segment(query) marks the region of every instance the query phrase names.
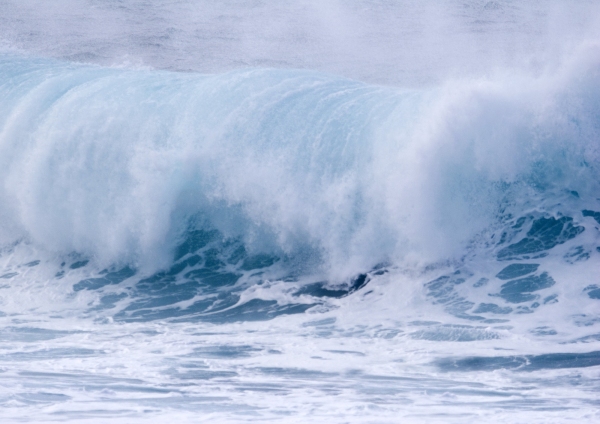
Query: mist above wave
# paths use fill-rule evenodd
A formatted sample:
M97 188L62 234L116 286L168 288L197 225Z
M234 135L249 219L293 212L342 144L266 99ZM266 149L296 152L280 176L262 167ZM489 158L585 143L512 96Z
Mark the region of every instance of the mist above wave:
M470 77L493 74L499 69L539 72L556 67L584 42L599 39L600 7L594 0L573 2L557 1L519 1L455 0L428 2L405 0L392 2L383 0L327 1L255 1L237 0L194 2L155 1L62 0L45 3L29 0L5 0L0 5L0 42L35 54L64 60L109 65L142 66L182 71L219 72L249 67L302 68L328 72L369 82L415 86L441 83L450 76Z

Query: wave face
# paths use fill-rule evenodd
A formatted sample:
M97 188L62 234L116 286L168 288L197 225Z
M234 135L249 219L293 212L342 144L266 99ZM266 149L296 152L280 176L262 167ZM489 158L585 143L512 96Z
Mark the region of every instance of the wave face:
M257 67L212 73L181 72L130 66L100 66L101 59L76 64L59 46L47 49L45 56L0 48L0 205L0 415L4 421L82 420L127 422L211 419L226 422L265 420L304 422L315 417L334 422L423 422L462 422L493 413L497 422L597 421L597 382L600 353L600 46L586 42L551 66L525 70L508 67L485 77L444 78L442 83L384 86L323 72L334 69L335 57L311 70ZM484 10L506 11L504 3L487 2ZM359 67L340 74L361 76L369 69ZM76 33L75 46L86 45ZM161 57L169 64L171 49Z
M456 257L475 236L498 227L507 213L524 216L535 199L540 213L573 215L571 208L594 209L599 186L598 131L598 61L579 60L558 76L495 82L455 83L438 90L409 91L373 86L306 71L254 70L211 76L116 70L5 56L1 63L3 103L2 116L2 200L3 233L38 244L51 252L80 253L104 266L120 263L151 270L167 266L186 231L217 230L227 239L239 239L252 251L290 257L306 254L334 277L346 277L384 262L402 266L407 261L436 261ZM554 204L576 192L578 205L562 211ZM597 57L595 47L584 54Z

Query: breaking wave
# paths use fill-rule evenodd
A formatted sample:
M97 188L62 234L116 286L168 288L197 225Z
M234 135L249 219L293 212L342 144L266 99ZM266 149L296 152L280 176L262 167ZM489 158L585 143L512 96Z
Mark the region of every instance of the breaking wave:
M600 171L600 49L589 45L557 72L542 76L512 75L489 80L454 81L437 88L409 90L367 84L309 71L254 69L215 75L103 68L4 53L0 61L2 104L0 108L0 233L5 255L13 258L2 278L11 279L25 269L44 262L49 279L70 276L67 292L97 292L94 309L112 310L113 317L127 320L218 315L220 320L266 319L281 313L303 312L327 299L348 296L387 272L439 272L425 287L429 298L460 319L491 322L510 312L528 312L556 300L557 293L546 293L562 270L553 260L558 253L564 266L598 255ZM582 291L596 297L597 285L588 282ZM129 292L106 291L127 281ZM269 295L264 282L279 282ZM491 291L485 285L492 279L498 287ZM553 251L547 265L539 265Z

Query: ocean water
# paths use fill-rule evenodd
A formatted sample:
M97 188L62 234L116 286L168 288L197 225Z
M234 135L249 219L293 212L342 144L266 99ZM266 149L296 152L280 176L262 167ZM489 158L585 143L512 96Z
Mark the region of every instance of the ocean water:
M600 6L597 2L452 0L437 2L366 0L348 1L254 1L98 0L45 2L6 0L0 2L0 421L5 422L137 422L552 423L600 421Z

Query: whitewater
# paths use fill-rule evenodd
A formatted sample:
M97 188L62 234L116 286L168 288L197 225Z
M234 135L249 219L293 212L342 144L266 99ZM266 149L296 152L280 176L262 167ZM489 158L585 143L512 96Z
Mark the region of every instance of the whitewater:
M472 422L533 423L594 422L600 419L600 7L594 2L445 1L438 4L384 0L271 2L231 1L224 2L63 0L41 5L33 1L0 1L0 419L4 422L242 422L455 423Z

